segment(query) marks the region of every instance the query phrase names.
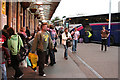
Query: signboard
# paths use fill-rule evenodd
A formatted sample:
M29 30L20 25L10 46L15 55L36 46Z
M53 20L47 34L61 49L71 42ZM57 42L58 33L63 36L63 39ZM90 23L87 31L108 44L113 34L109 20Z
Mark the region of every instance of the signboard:
M2 14L4 14L5 16L6 12L6 4L5 0L2 0Z

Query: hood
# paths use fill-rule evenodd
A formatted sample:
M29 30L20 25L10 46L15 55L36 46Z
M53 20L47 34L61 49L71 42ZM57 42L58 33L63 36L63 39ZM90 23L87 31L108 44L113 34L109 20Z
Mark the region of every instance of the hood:
M11 38L13 40L17 40L18 39L18 35L16 34L14 35L12 35Z

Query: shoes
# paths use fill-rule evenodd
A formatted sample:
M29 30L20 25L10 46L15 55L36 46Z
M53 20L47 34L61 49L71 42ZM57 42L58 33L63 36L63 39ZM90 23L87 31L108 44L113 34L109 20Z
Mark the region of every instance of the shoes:
M34 71L37 72L37 70Z
M56 62L53 63L56 64Z
M22 75L18 77L12 76L12 78L17 79L21 79L24 75L23 73Z
M65 56L65 60L68 60L67 56L66 58Z
M55 62L53 63L48 64L51 66L52 66L57 63Z
M39 76L47 77L46 76L46 74L39 74Z
M43 77L46 77L46 74L43 74Z
M22 75L18 77L18 79L22 78L24 75L23 73Z
M12 78L15 78L13 75Z
M46 67L48 67L48 65L46 64L43 65Z
M52 66L55 64L51 63L48 65Z

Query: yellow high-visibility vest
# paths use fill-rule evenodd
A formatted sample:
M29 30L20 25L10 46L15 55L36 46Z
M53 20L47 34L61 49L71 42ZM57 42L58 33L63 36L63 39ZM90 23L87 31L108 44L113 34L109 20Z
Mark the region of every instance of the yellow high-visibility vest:
M89 39L92 35L90 31L86 31L89 33L88 37Z

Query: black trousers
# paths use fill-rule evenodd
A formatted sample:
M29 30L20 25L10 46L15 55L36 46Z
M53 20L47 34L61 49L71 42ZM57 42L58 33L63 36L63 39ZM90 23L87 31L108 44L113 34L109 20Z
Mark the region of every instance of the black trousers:
M107 51L107 39L102 39L101 51L102 50L103 52L103 44L105 47L105 51Z
M59 39L60 37L60 44L62 44L62 35L60 35Z
M43 51L43 52L39 50L37 51L38 59L39 70L39 74L42 75L44 74L44 70L43 72L44 69L44 66L46 57L47 51Z
M24 73L20 70L19 65L19 61L17 60L17 56L15 55L11 55L11 64L14 70L15 70L15 73L14 77L18 77L22 75Z

